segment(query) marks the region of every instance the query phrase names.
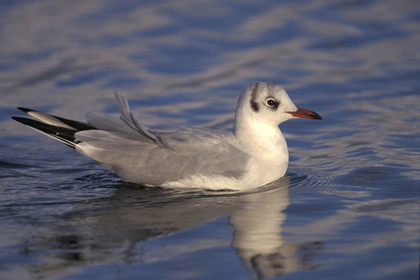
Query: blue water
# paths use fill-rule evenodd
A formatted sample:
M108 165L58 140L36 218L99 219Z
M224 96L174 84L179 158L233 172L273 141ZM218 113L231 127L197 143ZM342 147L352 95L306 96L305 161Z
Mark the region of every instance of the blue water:
M309 1L83 1L22 0L0 1L0 279L379 279L419 279L420 125L419 2L410 0L335 1L331 0ZM11 120L10 116L23 115L16 106L28 107L83 121L85 112L94 111L118 114L112 99L114 87L127 97L143 123L152 127L190 125L223 129L231 129L236 101L242 89L257 79L282 85L297 106L316 111L324 117L322 121L292 120L280 125L289 145L291 163L286 178L249 193L167 190L158 188L148 189L121 182L114 174L70 149Z

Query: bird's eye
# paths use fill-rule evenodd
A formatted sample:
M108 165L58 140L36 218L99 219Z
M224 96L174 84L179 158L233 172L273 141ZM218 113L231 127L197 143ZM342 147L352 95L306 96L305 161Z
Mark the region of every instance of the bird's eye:
M266 105L270 107L274 107L278 104L274 99L270 98L266 100Z

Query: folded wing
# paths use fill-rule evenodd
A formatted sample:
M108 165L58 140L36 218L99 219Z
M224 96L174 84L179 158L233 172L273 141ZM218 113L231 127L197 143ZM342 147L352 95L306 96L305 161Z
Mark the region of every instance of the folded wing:
M19 117L12 118L71 147L114 171L125 181L155 185L189 178L197 174L204 176L225 176L231 178L239 178L244 171L248 156L235 145L235 140L233 133L193 128L174 128L150 129L139 122L131 110L126 99L115 92L116 103L121 114L120 119L102 113L87 113L86 118L88 123L80 122L59 117L34 110L23 108L18 108L39 120Z

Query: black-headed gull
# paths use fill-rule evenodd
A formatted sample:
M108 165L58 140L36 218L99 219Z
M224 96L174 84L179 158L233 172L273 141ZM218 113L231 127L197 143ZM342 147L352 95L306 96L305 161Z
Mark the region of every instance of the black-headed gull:
M115 92L116 103L121 114L120 119L105 114L88 112L86 118L88 123L79 122L24 108L18 108L41 121L19 117L11 117L15 120L24 124L61 142L112 170L125 181L137 183L148 186L157 186L175 188L196 188L245 190L265 185L284 176L287 169L289 156L286 141L278 126L283 122L292 118L323 119L317 113L296 107L282 88L278 85L261 82L255 82L245 89L240 96L236 109L235 126L233 131L225 131L187 127L151 129L141 124L129 108L127 99Z

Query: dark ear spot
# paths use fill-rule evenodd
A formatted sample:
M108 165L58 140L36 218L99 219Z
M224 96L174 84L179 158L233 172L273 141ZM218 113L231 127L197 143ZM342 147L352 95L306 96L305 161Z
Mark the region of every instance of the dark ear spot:
M250 103L251 107L254 112L258 112L259 110L259 105L256 100L257 99L257 95L260 85L260 83L258 82L254 84L252 89L251 90L251 94Z
M250 102L252 110L255 112L258 112L259 111L259 107L258 103L254 102L256 101L251 100Z

